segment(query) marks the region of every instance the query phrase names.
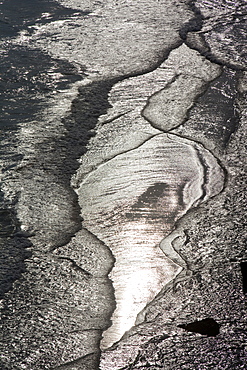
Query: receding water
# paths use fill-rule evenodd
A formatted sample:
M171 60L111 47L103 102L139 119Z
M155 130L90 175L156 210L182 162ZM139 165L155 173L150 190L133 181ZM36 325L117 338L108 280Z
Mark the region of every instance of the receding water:
M117 306L112 318L113 324L105 333L101 344L103 348L107 348L120 339L124 333L134 325L137 315L179 271L179 267L165 256L159 247L161 240L172 231L176 220L207 196L214 194L221 190L223 185L223 174L214 157L201 147L188 140L183 139L170 134L158 134L136 149L120 155L102 165L85 177L78 191L83 219L83 225L107 245L111 248L116 261L110 276L113 282ZM205 195L204 186L216 175L218 184L216 188L209 186ZM201 160L201 155L204 159L204 166ZM205 169L207 173L205 178Z

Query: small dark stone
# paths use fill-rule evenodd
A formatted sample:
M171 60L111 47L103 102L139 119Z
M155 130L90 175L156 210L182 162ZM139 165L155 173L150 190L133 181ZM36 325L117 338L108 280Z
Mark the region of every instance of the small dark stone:
M243 284L243 292L246 293L247 293L247 262L245 261L246 262L241 262L240 264L242 276Z
M193 322L193 323L178 325L178 327L182 328L188 331L202 334L203 335L211 336L215 336L219 334L219 330L220 326L214 319L210 318L207 318L202 320Z

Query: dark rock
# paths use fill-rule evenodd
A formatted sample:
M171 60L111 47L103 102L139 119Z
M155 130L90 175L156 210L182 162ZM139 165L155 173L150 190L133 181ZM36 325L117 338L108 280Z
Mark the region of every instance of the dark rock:
M241 262L240 264L242 276L243 282L243 292L246 293L247 293L247 262Z
M194 323L184 324L178 325L178 327L185 329L185 330L190 332L199 333L203 335L211 336L215 336L219 334L219 330L220 326L213 318L207 318L202 320L193 322Z

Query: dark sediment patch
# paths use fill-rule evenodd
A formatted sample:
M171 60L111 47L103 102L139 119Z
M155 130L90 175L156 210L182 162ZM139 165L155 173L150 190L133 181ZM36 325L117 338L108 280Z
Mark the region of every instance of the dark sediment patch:
M126 213L126 217L131 220L136 220L146 218L151 221L157 218L161 218L160 219L164 218L164 222L166 222L166 216L162 217L156 208L158 202L162 196L167 196L167 192L169 191L169 184L159 182L151 186L140 196L135 204L131 208L131 212Z
M166 223L173 224L176 218L177 214L177 210L173 211L170 210L169 214L164 213L164 215L161 214L160 209L160 205L158 204L163 197L169 197L170 186L167 183L159 182L154 185L150 186L138 199L136 203L132 205L130 211L125 214L126 218L132 221L137 221L137 220L146 218L150 223L157 222L158 218L162 222ZM181 208L185 206L183 198L183 192L186 181L186 179L183 184L178 184L177 187L178 204Z
M79 88L79 93L76 99L73 100L71 107L71 113L66 117L62 119L64 125L67 131L67 135L57 140L50 139L52 140L43 141L42 144L38 144L37 148L39 161L39 165L47 167L50 171L50 174L55 177L57 181L69 186L71 177L75 172L79 166L78 159L87 151L86 147L91 137L95 135L94 129L98 121L98 116L105 114L110 106L108 102L108 95L113 83L108 81L101 81L99 82L94 82L89 85L85 86Z
M167 189L169 186L168 184L164 183L157 183L154 185L149 187L146 192L145 192L139 197L138 201L135 205L135 207L139 208L143 206L147 206L147 204L153 204L155 205L159 199Z

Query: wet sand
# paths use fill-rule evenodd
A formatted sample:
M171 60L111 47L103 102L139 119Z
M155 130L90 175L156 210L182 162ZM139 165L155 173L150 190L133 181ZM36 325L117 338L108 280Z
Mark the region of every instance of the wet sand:
M20 6L13 1L0 4L3 51L2 55L4 76L2 88L4 113L2 126L1 182L2 225L1 296L1 351L0 364L3 369L107 369L161 367L176 369L188 366L222 368L241 368L244 363L244 321L245 313L240 264L244 262L243 225L244 165L243 142L244 138L246 78L245 73L245 7L242 2L196 1L196 7L188 1L131 1L83 2L64 0L56 2L40 2L36 8L27 1ZM197 322L211 316L220 326L219 334L214 338L184 330L188 323ZM100 341L104 331L108 346L118 339L134 322L140 309L136 324L113 349L100 353ZM117 331L109 328L112 314L115 328L124 316L131 316L131 322ZM222 167L226 176L224 187ZM126 261L126 245L129 250Z

